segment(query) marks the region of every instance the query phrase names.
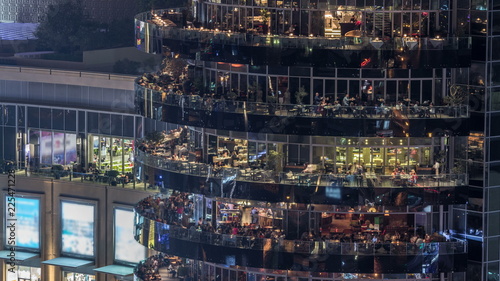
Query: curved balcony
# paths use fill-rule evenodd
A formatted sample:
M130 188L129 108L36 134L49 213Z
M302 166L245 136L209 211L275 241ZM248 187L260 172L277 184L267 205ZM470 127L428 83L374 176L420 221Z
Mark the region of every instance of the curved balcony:
M394 179L390 176L374 175L367 175L360 181L352 176L328 174L292 173L274 173L268 170L253 169L222 168L216 172L207 164L168 160L161 156L155 156L138 150L135 160L144 165L148 166L147 170L154 173L155 181L161 182L164 188L185 192L202 194L213 197L236 198L272 202L285 202L363 206L367 200L377 205L394 206L409 206L413 209L429 205L442 205L465 204L468 197L467 175L421 175L415 184L409 183L409 178Z
M245 236L227 235L190 230L177 226L155 221L144 216L135 209L136 233L135 237L138 242L155 250L165 253L187 258L217 263L233 265L274 269L321 272L364 273L432 273L458 271L465 271L467 256L466 242L462 241L424 243L420 244L408 243L345 243L325 241L306 241L257 238L253 239Z
M471 39L454 37L442 38L412 38L398 37L381 40L377 38L359 37L344 37L340 38L272 35L225 31L203 28L178 28L169 20L163 20L160 16L164 10L158 10L153 13L147 12L139 14L135 17L136 25L136 44L139 49L152 53L161 53L163 46L167 46L171 51L182 54L188 58L209 61L221 61L231 63L262 65L345 67L384 68L390 62L397 68L430 68L453 67L470 67ZM394 59L402 56L406 59Z
M216 129L261 133L310 135L325 136L340 136L365 137L380 136L403 137L423 137L443 135L447 132L453 135L465 136L469 135L468 107L464 105L456 106L436 106L432 108L427 106L409 107L402 110L391 107L358 106L350 107L345 107L287 104L263 103L229 100L216 100L195 95L181 95L150 89L145 86L136 83L136 108L138 113L145 117L176 124Z

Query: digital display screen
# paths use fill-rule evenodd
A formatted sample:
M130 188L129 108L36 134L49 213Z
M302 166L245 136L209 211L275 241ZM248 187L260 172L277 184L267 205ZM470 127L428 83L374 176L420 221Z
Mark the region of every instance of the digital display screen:
M65 164L69 164L77 161L76 141L76 134L65 134Z
M41 163L46 164L52 164L52 132L48 131L42 131L41 134L40 147L40 151Z
M62 252L66 253L90 256L94 256L94 206L86 204L78 203L62 202L61 214L62 220Z
M133 263L138 263L146 258L146 252L145 247L137 242L134 238L134 215L133 211L129 210L119 209L115 209L115 218L114 231L115 235L114 239L115 259L116 260Z
M6 241L6 245L11 246L35 249L39 249L40 245L39 237L40 237L40 199L15 197L12 201L12 197L6 197L6 237L10 237L10 230L8 226L13 221L9 221L9 219L18 219L15 222L16 226L15 245L11 244L10 241ZM14 203L14 205L8 203ZM11 216L12 213L15 216Z

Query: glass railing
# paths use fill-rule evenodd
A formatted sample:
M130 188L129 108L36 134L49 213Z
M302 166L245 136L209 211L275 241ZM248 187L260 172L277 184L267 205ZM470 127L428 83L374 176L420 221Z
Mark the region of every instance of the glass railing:
M155 90L150 88L144 83L144 85L138 84L139 78L136 84L136 93L139 98L155 103L172 106L179 107L183 110L197 110L215 112L278 116L295 117L320 118L347 118L370 119L414 119L437 118L441 119L452 118L467 118L469 115L468 106L464 105L448 106L430 106L426 105L398 106L390 106L386 105L382 106L341 106L329 105L325 106L317 105L305 105L241 101L207 98L196 95L180 95L172 92Z
M86 173L76 172L64 170L59 170L53 171L49 168L50 169L40 169L20 170L16 172L21 176L36 177L50 179L54 179L64 181L80 182L90 184L95 184L109 186L114 186L131 188L136 189L136 184L132 172L128 172L124 174L120 174L116 176L111 176L104 173ZM140 185L139 188L143 188Z
M213 178L222 182L235 180L240 181L264 183L274 183L305 186L317 186L364 187L369 187L398 188L402 187L417 188L424 188L462 186L466 186L468 183L466 174L445 174L419 175L415 178L408 174L402 175L381 175L366 173L363 176L342 174L308 173L303 173L283 172L277 173L271 170L261 169L241 168L231 168L227 167L215 168L211 165L203 163L197 163L186 161L182 161L170 160L163 156L156 156L136 149L136 161L160 169L171 172L203 177Z
M440 255L460 254L468 252L465 241L455 239L449 242L412 243L406 242L382 242L378 243L356 242L349 243L339 242L334 242L330 240L320 241L287 240L282 238L257 238L253 236L246 236L222 234L192 230L180 226L161 223L169 227L155 227L156 237L160 237L168 234L170 238L180 239L192 242L208 244L219 246L253 250L298 253L314 255L320 254L341 255ZM150 223L159 223L140 214L136 208L136 216L143 216L143 227L146 220ZM135 227L141 227L140 224Z
M273 35L256 34L249 31L244 33L243 32L219 31L218 29L196 28L181 28L174 26L169 26L168 21L164 21L160 16L166 10L155 10L153 14L149 12L142 13L136 16L136 20L157 29L161 38L169 38L181 41L211 44L222 44L246 46L263 46L277 48L317 48L347 50L365 49L384 50L428 50L443 49L448 50L471 49L471 39L467 37L426 38L400 37L379 39L375 37L343 37L339 38L325 37Z

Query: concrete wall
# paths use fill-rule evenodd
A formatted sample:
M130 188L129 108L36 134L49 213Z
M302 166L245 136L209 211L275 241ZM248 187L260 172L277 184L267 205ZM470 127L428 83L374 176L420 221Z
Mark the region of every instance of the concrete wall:
M134 82L135 76L125 75L116 75L99 73L72 71L68 71L33 68L0 66L0 100L5 102L10 101L18 103L37 103L41 105L47 105L102 110L110 110L117 112L134 113Z
M60 256L61 236L61 201L64 200L77 202L81 201L94 203L96 207L97 219L96 223L95 244L96 254L94 260L95 265L88 267L83 267L72 270L81 273L96 274L99 281L108 281L115 280L113 276L99 273L98 275L91 269L112 264L114 259L113 238L113 226L114 206L134 206L139 200L151 194L143 190L132 189L58 180L54 180L16 175L16 196L22 196L39 197L41 202L41 245L40 258L19 264L31 266L42 267L42 280L62 281L62 270L59 266L41 265L42 261L52 259ZM7 176L2 174L0 178L0 183L2 195L0 202L1 214L5 218L5 198L7 190ZM0 280L6 280L4 261L0 259ZM0 241L5 241L5 225L3 224L0 233Z
M121 48L89 51L83 52L83 63L88 67L92 69L105 69L109 68L111 71L114 64L119 60L127 59L133 61L140 62L141 64L142 72L149 72L157 69L160 64L162 56L158 55L149 54L138 50L134 47L127 47Z

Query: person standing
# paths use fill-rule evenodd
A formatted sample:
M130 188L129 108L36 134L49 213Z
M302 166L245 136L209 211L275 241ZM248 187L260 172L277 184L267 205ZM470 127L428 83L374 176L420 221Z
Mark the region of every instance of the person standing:
M439 176L440 169L440 165L439 161L436 161L434 165L433 164L433 168L435 171L435 175L438 176Z
M253 207L251 211L252 224L257 224L258 222L258 212L257 208Z

